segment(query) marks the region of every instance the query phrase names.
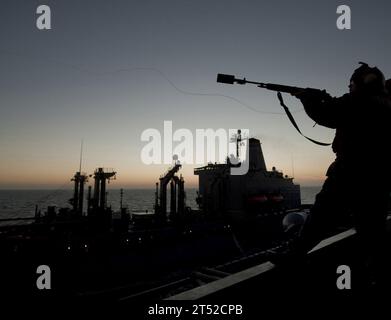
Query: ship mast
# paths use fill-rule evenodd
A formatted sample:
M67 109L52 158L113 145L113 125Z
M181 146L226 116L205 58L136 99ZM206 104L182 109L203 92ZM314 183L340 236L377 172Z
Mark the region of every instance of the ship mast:
M84 190L84 186L87 180L87 175L82 173L81 170L82 164L83 142L83 138L81 141L80 156L79 167L79 171L75 173L75 174L71 181L74 181L74 194L72 199L71 200L74 212L79 215L83 215Z
M82 138L81 142L80 153L80 159L79 168L79 172L81 172L82 163L83 147L83 142L84 142Z

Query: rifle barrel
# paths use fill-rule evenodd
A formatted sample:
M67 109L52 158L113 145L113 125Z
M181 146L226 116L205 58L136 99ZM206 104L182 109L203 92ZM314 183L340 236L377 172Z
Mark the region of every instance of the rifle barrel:
M245 84L254 84L261 88L267 89L273 91L283 92L292 94L303 91L307 90L316 91L320 91L322 90L311 88L306 88L276 84L272 83L265 83L246 80L246 78L240 79L236 78L234 75L222 74L218 74L217 77L217 82L228 84L232 84L236 83L244 85Z

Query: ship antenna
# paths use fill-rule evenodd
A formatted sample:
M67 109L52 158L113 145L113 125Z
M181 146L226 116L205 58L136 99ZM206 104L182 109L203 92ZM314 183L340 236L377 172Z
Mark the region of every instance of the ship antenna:
M292 172L292 178L294 178L294 163L293 156L291 153L291 158Z
M80 158L79 169L80 174L81 172L82 162L83 146L83 139L81 141L80 154Z

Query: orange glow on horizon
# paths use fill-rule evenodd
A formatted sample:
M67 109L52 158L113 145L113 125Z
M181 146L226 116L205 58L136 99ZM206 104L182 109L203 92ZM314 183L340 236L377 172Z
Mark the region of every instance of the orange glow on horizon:
M0 172L1 176L0 185L0 189L43 189L72 188L73 186L71 179L76 170L66 172L60 172L56 170L46 170L46 173L36 171ZM168 166L163 165L151 167L147 169L130 172L130 170L117 170L116 179L110 182L110 188L155 188L155 183L159 181L159 177L167 170ZM323 172L308 172L300 170L296 170L294 178L295 183L305 186L318 186L322 184L325 178ZM198 177L193 174L194 167L189 166L184 168L179 173L185 178L185 186L189 188L198 188ZM93 178L90 176L88 184L92 184ZM92 174L94 170L86 170L88 174ZM291 175L287 170L281 170L286 174Z

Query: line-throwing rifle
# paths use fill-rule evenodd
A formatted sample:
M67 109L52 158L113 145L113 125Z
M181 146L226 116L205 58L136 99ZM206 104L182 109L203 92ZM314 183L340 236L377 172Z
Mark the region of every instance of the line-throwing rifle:
M270 83L266 83L251 81L246 80L246 78L241 79L235 78L235 75L221 74L217 74L217 82L221 83L230 84L235 84L235 83L243 85L246 84L253 84L257 85L257 87L266 89L277 92L277 96L280 102L280 104L284 109L289 119L298 132L307 139L314 143L319 145L326 146L330 145L330 143L325 143L317 141L304 135L299 128L295 120L287 106L285 104L283 100L281 92L288 93L292 95L299 94L303 92L311 93L321 95L325 95L327 91L313 88L304 88Z

